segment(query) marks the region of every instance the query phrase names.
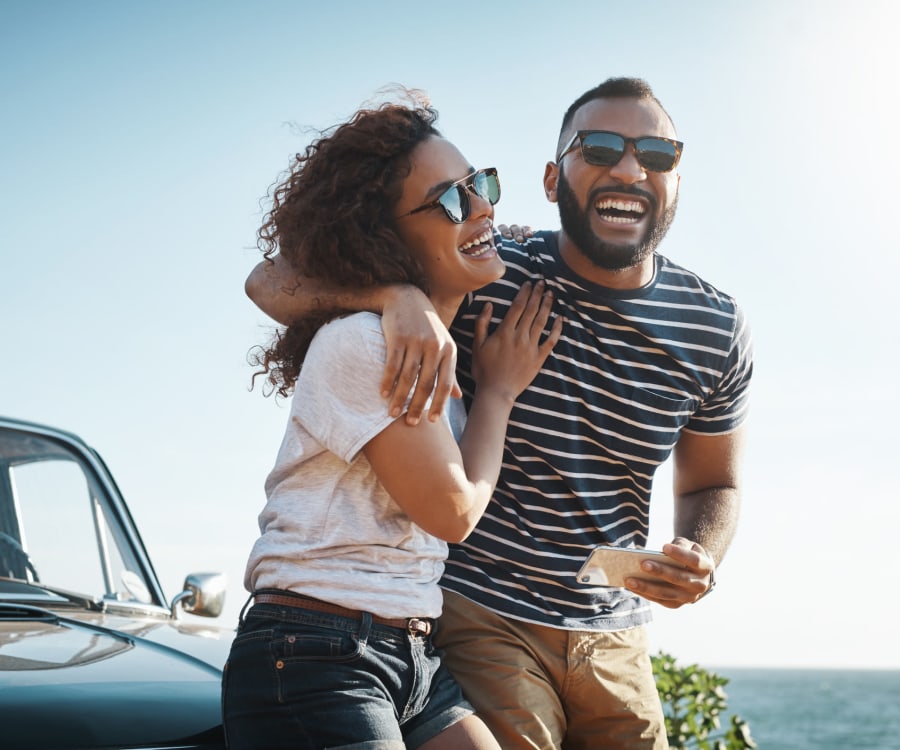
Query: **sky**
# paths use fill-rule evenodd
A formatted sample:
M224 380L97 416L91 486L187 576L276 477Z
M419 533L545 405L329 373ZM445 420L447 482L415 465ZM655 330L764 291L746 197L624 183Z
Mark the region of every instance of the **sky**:
M440 113L439 126L475 166L497 166L504 187L495 220L555 230L557 209L544 198L540 177L553 154L562 113L582 92L615 74L646 78L669 111L685 144L678 215L659 251L739 299L753 327L756 360L740 525L711 597L677 611L655 608L651 647L708 667L746 666L900 668L896 595L900 582L895 542L900 524L900 467L894 441L900 419L895 292L899 268L896 230L900 56L895 38L900 10L891 0L783 0L614 3L603 0L407 2L164 0L159 2L0 0L0 413L77 432L104 456L123 490L169 597L176 595L187 572L218 569L230 578L223 625L232 626L244 601L243 570L264 500L263 485L281 440L289 406L250 389L249 349L268 340L273 324L243 295L243 280L261 256L255 242L269 187L319 130L343 121L384 86L397 83L426 90ZM665 465L654 486L650 547L671 537L671 470Z

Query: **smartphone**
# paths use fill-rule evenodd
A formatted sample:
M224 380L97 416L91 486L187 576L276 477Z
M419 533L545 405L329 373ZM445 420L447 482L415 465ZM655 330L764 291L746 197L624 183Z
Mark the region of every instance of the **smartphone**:
M602 546L594 548L577 574L577 581L582 584L609 587L624 587L624 580L629 577L646 578L646 574L639 568L643 560L651 560L678 567L683 567L661 552L642 549Z

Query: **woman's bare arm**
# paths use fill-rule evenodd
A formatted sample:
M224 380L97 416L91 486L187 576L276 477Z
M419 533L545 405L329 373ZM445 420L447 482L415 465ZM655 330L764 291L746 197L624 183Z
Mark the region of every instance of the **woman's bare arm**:
M455 343L425 294L417 288L409 285L393 285L368 289L351 289L328 284L320 280L298 274L279 254L270 261L262 261L252 270L245 283L245 293L267 315L283 325L288 325L320 310L328 309L365 310L381 314L387 349L387 359L381 384L383 396L390 399L391 414L399 416L411 390L416 385L405 419L410 424L416 424L420 420L429 396L434 395L428 415L433 422L438 419L449 397L461 395L456 379L456 348Z

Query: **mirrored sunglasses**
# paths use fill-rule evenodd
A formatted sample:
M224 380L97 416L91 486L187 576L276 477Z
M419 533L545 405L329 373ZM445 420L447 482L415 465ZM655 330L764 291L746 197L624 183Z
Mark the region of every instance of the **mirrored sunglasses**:
M643 169L654 172L667 172L673 170L680 158L684 144L676 140L655 136L645 136L637 138L629 138L615 132L586 130L576 132L560 153L557 163L570 151L575 147L576 140L580 140L582 156L585 162L591 165L609 167L618 163L624 155L628 144L633 146L636 159Z
M464 222L470 214L470 191L479 197L495 205L500 197L500 186L496 168L486 168L475 172L452 184L434 200L420 206L398 217L401 218L439 206L443 209L448 218L453 222L459 224Z

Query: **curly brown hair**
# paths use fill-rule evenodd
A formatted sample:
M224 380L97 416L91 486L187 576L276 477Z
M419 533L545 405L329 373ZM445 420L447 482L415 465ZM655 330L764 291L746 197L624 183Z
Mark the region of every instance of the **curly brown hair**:
M350 288L364 288L399 283L412 284L428 292L426 278L419 263L397 234L394 211L402 192L402 183L411 170L410 156L415 147L432 136L441 136L435 125L437 113L418 91L405 91L406 103L390 102L357 111L349 121L327 130L295 157L285 178L272 189L272 206L258 232L258 245L267 261L278 251L299 274ZM271 391L285 397L292 391L314 333L327 321L351 311L339 309L322 310L277 332L267 348L258 347L250 354L250 362L261 367L253 376L265 375Z

